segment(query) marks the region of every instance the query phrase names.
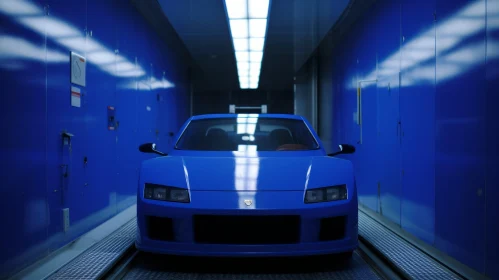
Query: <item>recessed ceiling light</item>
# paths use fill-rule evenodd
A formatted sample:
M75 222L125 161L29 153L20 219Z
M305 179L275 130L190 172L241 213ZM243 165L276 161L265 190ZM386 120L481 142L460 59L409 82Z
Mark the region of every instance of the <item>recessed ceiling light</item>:
M259 79L264 47L268 21L269 7L269 0L225 0L227 15L229 20L228 23L233 43L239 80L241 88L249 88L254 89L258 88Z

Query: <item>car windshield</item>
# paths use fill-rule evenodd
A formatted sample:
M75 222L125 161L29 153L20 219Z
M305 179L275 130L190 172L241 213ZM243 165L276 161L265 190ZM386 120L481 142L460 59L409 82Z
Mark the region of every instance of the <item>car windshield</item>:
M237 117L229 118L216 118L192 120L188 125L176 144L175 148L181 150L222 151L273 151L306 150L314 150L319 149L319 145L308 128L304 121L295 119L277 118L259 118L251 115L245 116L238 115Z

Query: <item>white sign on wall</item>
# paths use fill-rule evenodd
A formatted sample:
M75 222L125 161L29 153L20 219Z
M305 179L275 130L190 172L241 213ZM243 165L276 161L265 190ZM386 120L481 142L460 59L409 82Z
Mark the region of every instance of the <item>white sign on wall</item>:
M74 107L81 107L81 92L79 88L72 86L71 87L71 105Z
M84 57L77 54L73 52L71 52L71 83L85 87L86 85L86 60Z

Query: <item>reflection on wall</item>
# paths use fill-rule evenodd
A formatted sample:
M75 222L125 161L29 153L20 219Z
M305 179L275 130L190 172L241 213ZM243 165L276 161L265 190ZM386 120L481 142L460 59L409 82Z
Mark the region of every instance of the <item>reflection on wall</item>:
M419 83L435 83L433 64L436 55L442 61L443 68L439 69L438 82L444 82L464 73L485 62L483 42L467 42L472 37L482 32L487 28L490 32L499 29L499 11L497 5L488 5L490 15L497 19L491 21L486 25L484 20L485 12L482 1L471 1L471 3L461 9L451 16L437 23L436 30L432 28L423 32L415 38L403 43L402 47L396 52L379 62L376 69L370 71L358 80L372 80L380 76L389 76L398 75L399 71L407 73L411 80L405 80L401 87L409 86ZM489 59L498 58L499 54L495 51L487 55ZM499 41L489 42L495 50L499 49ZM438 39L437 48L435 48L435 35ZM356 84L352 83L350 88L355 88ZM429 64L426 68L425 63Z
M65 62L69 60L69 56L61 52L53 50L45 50L43 46L38 46L23 38L9 35L0 35L0 67L9 69L8 65L13 65L12 63L24 60L31 60L41 62L56 63L61 62ZM20 70L19 68L11 69L12 70Z
M0 12L10 17L18 23L63 47L69 50L85 55L89 63L94 65L107 74L112 76L128 78L133 77L140 78L144 78L143 83L149 84L156 89L159 88L169 88L174 87L174 84L163 77L160 81L156 81L154 77L149 79L145 78L147 72L136 61L132 62L124 56L119 54L119 50L110 50L87 34L85 34L69 23L55 17L47 17L44 10L31 2L27 0L2 0L0 3ZM29 56L27 58L35 56L39 59L44 59L43 49L30 47L30 43L23 40L18 42L6 39L2 41L2 49L10 50L11 54L20 56L19 52L24 53ZM64 61L65 55L48 50L47 55L47 62L59 62ZM17 52L11 50L25 46L29 47ZM5 56L11 57L8 52L2 54L0 57ZM134 84L131 88L135 88Z

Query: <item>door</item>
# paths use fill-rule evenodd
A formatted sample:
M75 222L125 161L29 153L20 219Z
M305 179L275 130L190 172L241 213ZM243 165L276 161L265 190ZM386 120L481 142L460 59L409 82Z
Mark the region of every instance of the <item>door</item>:
M400 162L401 130L399 106L399 75L379 79L377 86L379 110L378 115L379 119L378 144L379 150L378 165L381 166L379 173L378 192L379 200L378 209L379 213L396 223L400 225L400 203L401 191Z
M356 174L357 186L359 190L359 201L364 205L372 209L377 209L379 202L379 198L377 189L379 162L377 146L378 142L377 135L377 112L378 108L377 99L377 88L375 80L359 80L358 99L358 112L360 112L357 117L360 121L356 127L358 130L357 134L358 138L356 156Z

